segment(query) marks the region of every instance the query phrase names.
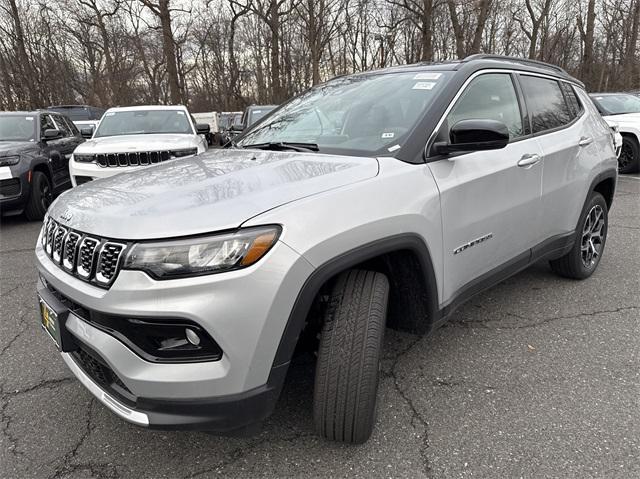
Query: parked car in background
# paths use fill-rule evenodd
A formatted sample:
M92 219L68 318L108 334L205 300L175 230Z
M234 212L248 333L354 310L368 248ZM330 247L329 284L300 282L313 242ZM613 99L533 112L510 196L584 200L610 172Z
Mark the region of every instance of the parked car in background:
M74 186L99 178L111 176L115 174L177 158L184 158L197 155L207 150L207 141L203 136L210 132L209 124L196 124L185 106L136 106L112 108L106 111L97 129L90 140L85 143L75 151L69 163L71 179Z
M599 111L606 120L615 122L622 137L622 146L618 160L620 173L634 173L640 171L640 97L626 93L592 93L590 96Z
M241 133L249 128L267 115L277 107L277 105L252 105L247 107L239 120L232 124L230 126L225 132L223 139L225 144L231 141Z
M243 112L223 112L219 114L218 121L218 125L219 129L215 137L215 143L221 146L225 145L229 141L230 135L229 133L233 125L241 122L242 118Z
M89 127L93 127L95 130L106 109L87 105L59 105L57 106L51 106L46 109L49 111L54 111L63 114L72 120L78 129Z
M69 158L76 147L84 141L74 123L64 116L54 112L44 111L31 111L29 112L0 112L0 210L3 215L19 214L23 212L29 220L38 220L42 219L55 195L71 186L68 165Z
M617 157L619 158L622 150L623 138L620 132L619 126L617 122L610 120L605 119L610 128L612 132L614 147Z
M204 124L208 124L211 130L204 136L207 140L209 146L214 145L214 135L218 130L218 112L203 112L199 113L193 113L192 116L195 123Z
M416 64L340 77L306 91L251 128L231 148L212 150L197 158L169 162L69 191L52 205L35 247L42 323L70 370L104 406L125 420L146 427L246 433L252 424L263 420L274 410L295 351L317 352L312 408L317 434L330 440L361 444L369 438L385 396L378 394L386 326L426 333L440 325L470 298L538 261L549 261L552 270L565 278L586 279L594 273L605 251L608 217L617 182L617 163L609 130L579 81L557 67L534 61L487 55L474 55L464 60L437 64ZM79 412L66 403L55 408L60 424ZM576 294L591 294L592 284L573 288Z

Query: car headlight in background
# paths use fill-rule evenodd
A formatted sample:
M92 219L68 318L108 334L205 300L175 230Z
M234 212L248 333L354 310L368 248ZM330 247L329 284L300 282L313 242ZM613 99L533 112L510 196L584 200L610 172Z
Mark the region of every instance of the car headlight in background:
M7 156L5 157L0 157L0 167L16 165L20 161L20 157L18 156Z
M95 156L91 154L74 154L73 157L74 161L87 163L92 162L95 160Z
M170 241L138 243L132 247L125 258L123 269L140 270L157 279L169 279L209 274L245 268L257 262L268 252L278 239L281 229L278 225L243 229L235 232L204 237L199 237Z
M170 154L172 158L177 158L197 155L197 148L189 148L191 149L187 149L173 150L170 153Z

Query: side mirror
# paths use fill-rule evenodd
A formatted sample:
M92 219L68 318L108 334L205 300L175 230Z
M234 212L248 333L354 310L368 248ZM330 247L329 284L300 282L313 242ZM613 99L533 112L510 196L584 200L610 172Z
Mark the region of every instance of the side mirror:
M454 152L468 152L500 149L506 147L509 142L510 136L507 126L503 122L487 119L471 119L467 120L462 120L453 125L450 131L450 143L440 142L434 144L435 151L439 154L446 154Z
M196 130L198 134L206 134L210 133L210 125L205 123L199 123L194 126L196 126Z
M242 132L244 129L244 125L241 123L234 123L231 127L231 131L238 132Z
M60 138L61 138L62 135L59 129L47 129L44 131L43 138L45 141L50 140L54 140Z
M82 138L89 139L93 136L94 129L93 125L89 127L85 127L80 130Z

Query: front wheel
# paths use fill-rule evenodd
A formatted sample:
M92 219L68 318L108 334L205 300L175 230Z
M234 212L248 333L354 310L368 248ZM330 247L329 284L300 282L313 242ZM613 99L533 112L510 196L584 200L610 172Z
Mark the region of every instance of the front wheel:
M352 270L341 274L336 281L325 316L320 338L314 390L314 420L318 434L330 440L352 443L363 443L370 437L375 422L379 373L389 291L389 284L385 275L372 271Z
M53 193L50 181L46 175L39 171L34 171L32 177L30 193L25 210L25 216L31 221L42 220L47 210L53 199Z
M640 146L635 138L625 135L623 138L623 142L619 158L618 159L618 169L619 173L625 174L639 172L640 170Z
M608 226L608 209L604 197L599 193L593 191L582 213L576 234L574 246L565 256L549 262L554 272L562 276L575 279L586 279L595 271L604 251Z

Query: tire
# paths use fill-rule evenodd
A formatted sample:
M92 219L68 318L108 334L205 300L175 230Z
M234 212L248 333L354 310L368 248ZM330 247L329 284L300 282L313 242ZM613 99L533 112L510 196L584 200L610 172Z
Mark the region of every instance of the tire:
M588 199L580 217L573 247L566 255L558 259L550 261L550 266L555 273L561 276L574 279L586 279L594 272L598 265L604 251L608 227L608 211L606 201L600 193L593 192Z
M373 271L352 270L340 274L332 291L321 332L316 370L313 407L316 430L319 435L330 440L358 444L365 442L371 435L375 422L380 363L386 319L386 314L389 292L389 283L385 275Z
M640 172L640 146L637 139L632 136L625 135L623 138L623 142L621 152L618 161L618 169L619 173L624 174Z
M47 176L43 173L39 171L34 171L32 177L30 193L25 210L25 215L28 220L33 221L42 220L47 210L53 199L53 194L51 184Z

